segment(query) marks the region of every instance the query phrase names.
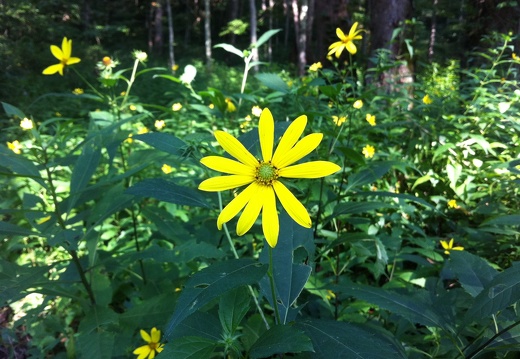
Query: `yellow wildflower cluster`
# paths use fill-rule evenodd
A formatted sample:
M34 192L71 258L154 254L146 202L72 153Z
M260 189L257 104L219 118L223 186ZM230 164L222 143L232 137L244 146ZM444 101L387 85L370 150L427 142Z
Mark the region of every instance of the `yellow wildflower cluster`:
M322 63L320 62L316 62L318 63L314 63L309 67L309 71L312 72L316 72L320 69L323 68Z
M344 116L340 117L336 116L332 116L333 121L337 126L341 126L346 120L347 118Z
M370 145L366 145L363 149L362 152L366 159L367 158L373 158L375 154L375 149L374 147Z
M376 119L375 115L367 114L366 117L366 121L372 126L376 126Z

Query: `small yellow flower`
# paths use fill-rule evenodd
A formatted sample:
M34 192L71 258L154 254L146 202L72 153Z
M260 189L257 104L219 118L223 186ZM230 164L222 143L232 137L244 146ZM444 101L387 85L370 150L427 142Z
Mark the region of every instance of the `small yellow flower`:
M449 208L454 208L452 209L458 208L457 201L454 199L452 199L447 202L448 209Z
M139 129L137 134L139 135L141 134L145 134L149 132L149 129L147 127L143 127Z
M125 96L126 95L126 91L122 91L120 94L120 96Z
M50 48L52 55L60 61L58 64L52 65L44 69L42 73L45 75L51 75L57 73L57 72L61 75L63 75L63 71L66 66L72 65L81 62L80 58L75 57L71 57L72 45L72 40L68 40L65 36L62 41L62 45L61 49L55 45L51 45Z
M464 247L460 246L453 247L454 241L453 237L449 242L449 243L443 240L440 241L441 245L445 251L444 253L448 255L450 254L450 251L455 250L461 251L464 250Z
M18 140L16 140L12 142L7 142L7 144L8 148L14 152L16 154L21 154L21 150L23 147Z
M258 106L253 106L251 111L252 113L255 117L259 117L261 115L262 111L262 109Z
M112 63L112 59L110 57L106 56L104 57L103 57L102 61L103 65L108 66L110 66Z
M134 111L138 108L134 105L132 103L129 107L129 109L132 111Z
M337 126L341 126L346 120L346 117L344 116L340 117L336 116L332 116L334 122Z
M515 61L520 61L520 57L515 53L512 53L512 59Z
M159 130L163 129L165 126L165 121L163 120L156 120L154 124L155 128Z
M316 62L318 63L314 63L309 67L309 71L311 72L315 72L324 67L322 66L321 62Z
M356 40L360 40L363 38L360 34L362 30L357 30L358 22L355 22L351 28L348 35L345 35L343 31L339 28L336 29L336 34L340 40L340 41L334 43L329 46L328 56L335 54L336 58L339 58L344 49L348 49L346 50L353 55L357 53L357 49L353 41Z
M432 103L433 103L433 101L427 93L423 98L422 100L424 104L428 105Z
M236 107L230 98L226 98L225 101L227 105L226 111L227 110L229 112L234 112L236 111Z
M84 93L84 90L81 88L76 88L73 90L73 94L78 95L80 95Z
M213 170L225 173L230 175L206 179L199 186L200 190L212 192L223 191L248 185L222 210L217 220L217 226L220 230L223 224L229 221L242 211L236 227L237 236L244 235L253 225L262 211L262 227L265 238L270 247L275 247L278 241L279 229L279 220L276 205L278 199L289 215L295 222L306 228L311 228L312 223L306 208L302 204L280 180L282 178L320 178L332 174L340 169L339 165L326 161L314 161L295 165L294 163L311 153L320 143L323 137L322 133L313 133L299 140L305 129L307 122L307 116L303 115L292 122L281 138L273 155L274 140L274 119L269 109L265 108L260 116L258 129L261 153L261 157L255 157L234 137L223 131L216 131L215 136L219 144L236 160L218 156L208 156L201 159L201 163Z
M179 69L179 65L177 64L176 64L172 66L172 71L177 71Z
M367 114L366 117L366 121L372 126L376 126L376 119L375 115Z
M133 134L130 133L126 139L125 138L125 142L129 143L133 143Z
M363 102L362 100L358 100L354 102L353 107L356 109L361 109L363 106Z
M333 61L333 57L330 55L329 55L326 57L328 61L332 62Z
M20 127L24 130L29 130L33 129L34 125L32 121L33 120L27 119L29 118L24 118L20 123Z
M207 106L211 109L215 109L213 108L215 107L213 103L211 103Z
M366 159L367 158L373 158L373 157L375 154L375 149L374 147L370 145L366 145L363 149L362 152Z
M164 348L164 344L160 343L161 334L161 330L157 330L154 326L149 334L145 331L141 329L140 332L142 338L147 344L140 347L134 350L132 354L138 355L137 359L147 359L145 358L151 359L155 358L156 354L162 352Z
M163 164L163 166L161 168L162 172L166 174L168 174L172 172L173 170L173 168L167 164Z
M176 112L182 109L182 107L183 107L181 103L174 103L172 106L172 111Z

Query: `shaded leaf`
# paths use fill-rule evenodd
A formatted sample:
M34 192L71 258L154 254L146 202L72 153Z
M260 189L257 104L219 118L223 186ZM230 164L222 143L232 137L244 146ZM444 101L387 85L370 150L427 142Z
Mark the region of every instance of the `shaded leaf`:
M195 336L187 336L185 337L177 338L165 345L163 351L159 354L164 358L187 359L195 359L210 358L213 351L217 344L216 341L206 338Z
M276 74L272 73L260 73L255 75L256 78L265 86L273 90L281 92L285 94L289 93L290 90L289 87L281 77Z
M152 132L154 133L149 133L138 135L133 136L133 139L138 140L144 142L153 147L160 150L174 155L178 155L182 154L187 145L185 142L173 135L166 133L156 132Z
M314 352L312 343L309 337L301 330L291 325L277 325L272 327L261 335L259 339L253 344L250 350L250 357L254 359L261 358L266 358L274 356L278 354L309 352Z
M452 251L450 257L448 264L450 268L456 275L463 288L473 297L475 297L483 290L485 286L489 284L498 272L488 264L485 260L466 251Z
M220 300L218 313L221 324L226 333L233 335L250 308L250 296L246 288L247 287L239 287L228 292L221 296Z

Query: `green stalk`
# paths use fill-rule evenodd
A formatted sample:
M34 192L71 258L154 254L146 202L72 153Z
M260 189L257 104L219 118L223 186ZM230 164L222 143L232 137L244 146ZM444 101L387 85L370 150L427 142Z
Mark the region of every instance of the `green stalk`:
M273 254L272 256L273 250L271 246L269 246L269 268L267 274L268 274L271 290L273 305L275 313L276 321L277 324L282 324L278 308L278 305L276 297L276 293L274 275Z
M134 64L130 80L128 82L128 86L126 92L125 90L125 95L121 104L120 108L122 109L126 103L127 100L132 86L134 81L135 81L135 77L138 65L140 61L137 58L134 63Z

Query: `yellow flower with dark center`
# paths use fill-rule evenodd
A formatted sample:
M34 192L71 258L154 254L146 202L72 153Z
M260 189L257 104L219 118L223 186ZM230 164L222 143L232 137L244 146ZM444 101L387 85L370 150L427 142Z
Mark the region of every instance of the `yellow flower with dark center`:
M80 58L75 57L71 57L72 45L72 40L68 40L65 36L62 41L62 45L61 49L55 45L51 45L50 48L52 55L60 61L58 64L52 65L43 70L43 74L47 75L51 75L57 73L57 72L61 75L63 75L63 71L66 66L69 66L81 62Z
M348 35L345 35L343 31L339 28L336 29L336 33L340 41L332 43L329 48L328 56L335 54L336 58L339 58L344 49L353 55L357 53L357 49L353 41L356 40L360 40L363 38L360 34L362 30L357 30L358 22L355 22L351 28Z
M159 130L163 129L165 126L165 121L163 120L156 120L154 124L154 127Z
M452 209L458 208L457 201L454 199L450 200L447 203L448 208L454 208Z
M433 103L433 101L427 93L423 98L422 100L424 104L428 105L432 103Z
M162 172L166 174L172 173L173 169L170 165L166 164L162 164L164 165L161 167Z
M236 107L230 98L226 98L225 101L227 105L226 111L227 110L229 112L234 112L236 111Z
M29 130L33 129L34 125L32 121L33 120L31 120L27 118L23 118L20 123L20 127L24 130Z
M374 147L370 145L366 145L363 149L362 152L366 159L367 158L373 158L373 157L375 154L375 149Z
M309 67L309 71L314 72L318 71L320 69L324 67L322 66L321 62L316 62L318 63L314 63Z
M140 332L142 338L147 344L140 347L134 350L132 354L138 355L137 359L147 359L145 358L151 359L155 358L156 354L162 352L164 348L164 344L160 343L161 334L161 330L157 330L154 326L149 334L145 331L141 329Z
M8 148L14 152L16 154L21 154L21 150L23 146L22 146L18 140L16 140L12 142L7 142L7 144Z
M367 114L366 117L366 121L372 126L376 126L376 119L375 115Z
M334 122L337 126L341 126L346 120L346 117L344 116L340 117L336 116L332 116Z
M294 221L305 228L311 228L311 219L306 209L280 180L282 178L319 178L332 174L340 169L339 165L326 161L315 161L293 165L293 164L313 151L319 144L324 136L320 133L313 133L299 140L307 123L307 116L303 115L294 120L285 132L273 154L274 140L274 119L269 109L265 108L260 116L258 130L262 156L260 160L254 156L234 137L224 131L216 131L215 136L220 145L232 156L239 161L218 156L209 156L201 159L201 163L212 169L230 175L211 178L204 181L199 185L199 190L214 192L232 189L247 185L245 189L232 200L222 211L217 220L217 226L220 230L223 224L229 221L244 209L238 221L236 229L237 235L241 236L249 230L262 211L262 226L264 235L270 247L275 247L278 241L279 229L279 221L276 205L276 197Z
M356 109L361 109L363 106L363 102L362 100L358 100L354 102L353 107Z
M454 239L452 238L449 242L449 243L443 240L440 241L441 245L445 251L444 253L448 255L450 254L450 251L455 250L461 251L464 250L464 247L460 246L453 246L454 244Z

